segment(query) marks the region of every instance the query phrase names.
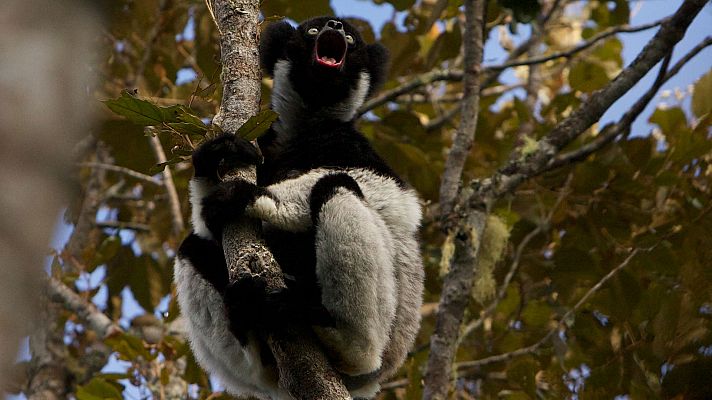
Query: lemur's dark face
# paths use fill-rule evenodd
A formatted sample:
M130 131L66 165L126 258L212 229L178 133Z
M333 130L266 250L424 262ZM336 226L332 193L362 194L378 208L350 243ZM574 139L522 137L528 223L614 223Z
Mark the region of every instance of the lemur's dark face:
M337 118L345 120L352 118L355 110L384 80L388 59L386 48L378 44L368 44L364 42L356 28L342 19L328 16L314 18L304 22L295 29L286 22L271 24L262 35L260 47L262 68L275 79L275 88L281 91L276 96L284 96L287 91L295 92L306 107L320 110L330 107L345 111ZM273 95L273 106L277 109L279 99Z

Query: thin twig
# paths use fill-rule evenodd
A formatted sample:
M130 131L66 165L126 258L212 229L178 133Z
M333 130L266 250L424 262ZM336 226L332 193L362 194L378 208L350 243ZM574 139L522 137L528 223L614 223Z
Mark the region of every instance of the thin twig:
M500 197L512 191L525 181L539 175L547 170L547 165L560 150L577 138L599 119L610 106L633 86L662 59L667 55L679 40L681 40L691 22L706 4L706 0L685 0L672 17L666 18L657 33L646 45L634 61L606 86L593 94L575 111L561 122L548 134L538 142L536 150L523 157L513 160L488 179L472 182L472 195L462 200L475 209L488 208ZM464 208L469 208L463 204Z
M473 321L466 325L458 339L458 345L473 332L479 328L489 316L491 316L494 311L506 295L507 289L517 270L520 262L523 251L532 239L543 231L543 226L537 226L534 230L530 231L522 240L519 244L515 252L515 255L508 271L501 285L495 298L482 312L480 316L477 320Z
M614 27L598 34L571 49L545 56L522 60L514 60L525 53L532 44L531 39L525 42L512 52L507 62L497 65L483 66L483 75L484 77L482 87L487 87L503 70L513 67L527 65L540 64L558 58L570 58L574 55L592 46L602 40L618 33L630 33L650 29L663 23L665 19L634 27L627 26ZM423 86L442 81L461 81L463 77L463 71L457 70L436 70L419 75L397 87L383 92L378 96L364 103L358 111L359 116L373 109L396 99Z
M135 171L128 168L110 164L94 162L84 162L80 163L77 163L78 166L83 167L101 169L120 173L134 178L140 180L157 185L163 185L163 183L160 179Z
M524 66L544 63L559 58L569 58L582 51L589 48L602 40L619 33L634 33L653 28L659 26L668 19L663 17L663 19L646 24L635 26L624 25L610 28L593 36L589 39L574 47L568 50L554 53L546 56L535 57L523 60L511 61L500 65L486 66L485 68L489 70L501 70L519 66Z
M96 227L104 229L122 229L138 231L143 232L150 232L152 228L148 225L139 223L128 222L122 221L96 221L95 224Z
M181 233L185 227L179 199L170 168L167 165L163 170L163 186L165 187L168 197L172 218L173 231L177 234ZM159 165L168 161L160 141L158 137L154 135L149 135L150 144Z

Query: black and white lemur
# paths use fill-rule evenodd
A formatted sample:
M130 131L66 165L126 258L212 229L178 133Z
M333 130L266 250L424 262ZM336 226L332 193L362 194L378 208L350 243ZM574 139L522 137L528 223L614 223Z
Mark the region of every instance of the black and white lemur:
M353 397L372 398L380 389L379 383L394 374L403 362L419 329L423 284L423 271L417 235L422 213L416 193L406 185L374 151L368 141L354 128L357 110L385 79L387 56L384 46L365 43L356 29L341 18L329 17L312 18L295 28L286 22L271 24L262 35L260 49L262 69L274 78L271 105L280 118L258 142L265 162L250 143L233 135L221 135L200 146L193 154L195 176L190 183L193 231L180 246L175 268L178 301L186 319L190 344L199 363L221 381L229 393L276 400L292 398L277 385L277 373L263 340L251 328L289 322L290 318L309 321L334 368L342 375ZM230 286L220 240L223 225L244 214L262 220L264 237L287 278L287 289L271 300L252 298L260 282ZM223 169L257 163L257 186L241 181L222 182L218 176Z

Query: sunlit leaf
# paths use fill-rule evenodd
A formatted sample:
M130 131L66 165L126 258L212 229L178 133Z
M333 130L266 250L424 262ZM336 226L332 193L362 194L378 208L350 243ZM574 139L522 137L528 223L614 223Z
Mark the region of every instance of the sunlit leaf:
M246 140L251 141L256 139L266 132L271 127L272 123L276 121L279 116L276 112L268 109L263 111L252 117L240 127L236 133L236 135Z
M119 400L123 399L122 390L123 392L123 386L114 382L108 382L104 379L100 378L94 378L85 385L79 386L76 393L77 400L112 400L114 399Z
M694 85L694 89L691 102L692 110L697 117L699 118L706 114L712 112L712 70L711 70L700 78Z
M572 88L584 92L592 92L601 88L607 84L609 80L605 69L600 65L594 62L582 60L576 63L569 72L569 83Z

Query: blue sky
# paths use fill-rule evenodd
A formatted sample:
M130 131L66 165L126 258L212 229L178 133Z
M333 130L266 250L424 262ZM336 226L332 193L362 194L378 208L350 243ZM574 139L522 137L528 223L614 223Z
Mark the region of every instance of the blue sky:
M353 0L333 0L331 4L338 16L357 16L367 19L372 23L375 32L379 32L382 25L391 19L394 12L393 7L388 4L375 5L369 1ZM636 11L631 21L632 26L657 20L672 13L681 4L683 0L645 0L643 1L630 1L631 9ZM712 48L706 48L680 72L663 86L663 90L673 90L677 88L684 90L712 67ZM708 35L712 34L712 6L708 3L693 23L685 37L675 49L673 63ZM644 92L652 83L657 73L657 67L644 78L626 95L619 99L603 117L602 122L613 121L620 117ZM644 32L618 35L624 44L623 54L626 65L630 63L645 44L655 33L655 29ZM633 126L633 135L648 135L651 127L646 120L660 101L658 95ZM122 324L127 324L130 319L144 312L133 298L129 291L125 289ZM485 49L485 62L494 63L502 60L506 55L494 40L490 40ZM57 231L51 245L58 249L62 247L71 233L71 226L65 224L59 219ZM104 270L100 269L83 281L94 287L99 284ZM142 394L131 385L127 385L124 398L133 399L142 398ZM112 360L104 370L115 372L125 370L125 363ZM19 359L27 359L29 355L26 343L20 353ZM106 301L101 291L94 300L100 305ZM511 70L501 76L504 81L512 80L513 76ZM186 71L182 78L191 80L190 71ZM523 36L515 39L522 40L528 29L519 29ZM192 28L188 26L184 35L190 37ZM683 102L684 107L689 108L689 95ZM663 100L670 104L676 104L676 100L671 98ZM6 396L7 399L22 399L22 396ZM398 20L402 20L404 13L398 13ZM122 239L129 241L130 237L122 234Z

